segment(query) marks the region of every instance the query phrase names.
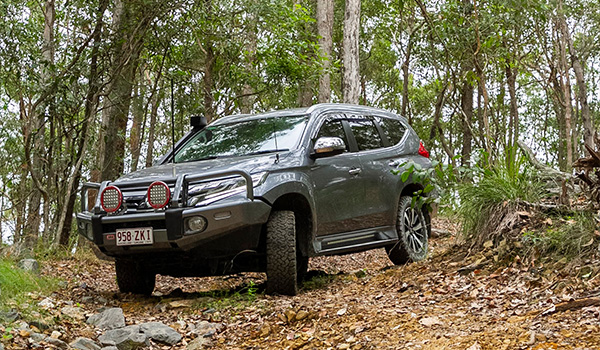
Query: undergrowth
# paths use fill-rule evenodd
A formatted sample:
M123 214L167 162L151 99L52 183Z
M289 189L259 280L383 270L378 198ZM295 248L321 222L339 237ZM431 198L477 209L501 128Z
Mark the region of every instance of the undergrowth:
M58 288L58 280L46 277L38 276L30 272L17 268L12 260L5 259L0 259L0 309L7 309L14 305L23 305L28 303L30 299L26 296L29 293L49 294Z

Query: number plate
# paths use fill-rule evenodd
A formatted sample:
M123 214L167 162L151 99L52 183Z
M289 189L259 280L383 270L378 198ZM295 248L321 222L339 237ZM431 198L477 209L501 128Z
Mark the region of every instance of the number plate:
M139 228L117 229L116 232L116 245L119 246L140 245L153 244L153 231L152 227L146 227L144 228Z

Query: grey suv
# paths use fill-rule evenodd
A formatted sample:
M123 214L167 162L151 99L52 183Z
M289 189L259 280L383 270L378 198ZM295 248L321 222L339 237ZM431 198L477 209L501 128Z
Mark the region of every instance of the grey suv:
M236 115L221 118L207 126L202 118L192 117L193 129L153 166L124 176L113 182L87 183L82 186L82 210L77 215L79 232L97 245L100 251L115 258L117 281L121 292L152 294L156 273L179 277L221 275L247 271L267 272L267 293L296 294L299 282L307 269L308 257L344 254L385 247L393 264L402 264L423 259L427 255L430 220L428 210L411 205L412 197L423 186L408 179L405 183L397 173L404 163L411 160L425 168L430 166L429 155L416 134L403 117L379 109L345 104L319 104L307 108L286 110L254 115ZM91 190L97 191L93 202L88 205L88 197L94 198Z

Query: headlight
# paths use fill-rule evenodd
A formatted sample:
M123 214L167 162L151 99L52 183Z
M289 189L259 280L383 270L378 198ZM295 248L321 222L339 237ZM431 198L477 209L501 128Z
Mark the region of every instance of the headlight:
M188 191L188 206L200 206L207 205L212 203L246 191L246 180L242 177L233 177L235 178L230 178L205 182L191 185ZM260 186L266 180L267 172L252 174L251 176L254 187Z

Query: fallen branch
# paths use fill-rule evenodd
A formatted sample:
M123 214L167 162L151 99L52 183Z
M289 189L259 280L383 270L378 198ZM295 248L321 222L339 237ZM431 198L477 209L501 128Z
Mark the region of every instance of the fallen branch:
M573 310L591 306L596 306L600 305L600 298L593 297L591 298L586 298L580 299L564 302L554 305L548 309L541 313L541 316L546 316L558 312L563 312L569 310Z
M533 151L523 142L519 140L517 143L527 158L529 162L545 176L552 179L556 180L559 182L571 178L572 176L571 174L557 170L546 165L539 161L536 157Z

